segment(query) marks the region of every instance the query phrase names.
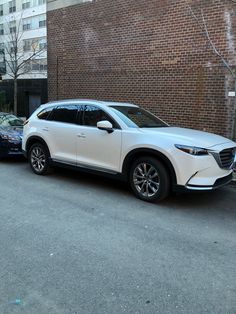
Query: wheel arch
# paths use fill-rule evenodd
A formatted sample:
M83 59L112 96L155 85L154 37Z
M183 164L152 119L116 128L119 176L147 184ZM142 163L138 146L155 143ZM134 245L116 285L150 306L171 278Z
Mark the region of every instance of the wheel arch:
M160 161L161 161L164 166L168 172L170 176L171 184L174 185L177 183L177 178L176 173L172 164L170 160L162 153L153 149L145 148L137 148L139 149L135 149L128 153L124 159L122 167L122 174L127 177L129 172L129 169L133 161L138 158L145 156L148 156L156 158Z
M47 149L49 153L49 157L50 155L51 157L49 148L48 146L44 139L40 138L42 137L37 136L33 136L29 138L26 143L26 150L27 158L29 153L30 148L33 144L38 143L38 142L44 145Z

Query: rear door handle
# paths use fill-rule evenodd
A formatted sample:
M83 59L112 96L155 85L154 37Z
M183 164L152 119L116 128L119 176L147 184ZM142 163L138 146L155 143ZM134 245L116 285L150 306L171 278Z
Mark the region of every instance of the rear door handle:
M49 128L47 127L45 127L41 130L45 131L49 131Z
M80 133L76 135L80 138L86 138L86 135L84 133Z

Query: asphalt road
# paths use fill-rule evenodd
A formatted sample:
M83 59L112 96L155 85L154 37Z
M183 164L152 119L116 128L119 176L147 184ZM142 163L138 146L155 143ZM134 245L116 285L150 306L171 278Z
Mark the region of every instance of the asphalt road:
M217 191L202 194L173 196L160 204L149 204L136 199L122 183L98 177L65 170L57 170L47 176L37 176L31 172L29 165L22 160L5 160L0 163L0 313L46 314L121 313L173 313L200 314L204 313L217 314L236 314L236 188L227 187Z

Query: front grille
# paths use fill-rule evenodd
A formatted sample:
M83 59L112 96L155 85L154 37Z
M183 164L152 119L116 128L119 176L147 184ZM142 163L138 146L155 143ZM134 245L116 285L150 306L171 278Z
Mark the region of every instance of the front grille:
M231 149L227 149L223 150L219 153L221 165L221 167L227 169L231 168L234 162L235 154L235 148L229 148Z

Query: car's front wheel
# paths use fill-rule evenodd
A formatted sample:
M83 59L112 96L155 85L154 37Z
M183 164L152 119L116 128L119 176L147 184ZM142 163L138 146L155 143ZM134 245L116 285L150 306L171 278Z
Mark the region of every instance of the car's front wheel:
M152 157L142 157L137 159L132 165L130 171L129 182L130 180L130 185L135 195L142 200L151 202L154 201L160 201L168 196L170 188L170 181L169 176L165 168L162 163L158 160Z
M47 147L44 145L40 143L36 143L32 145L29 152L29 159L30 165L34 173L39 174L37 175L42 175L47 173L49 169L49 153Z

